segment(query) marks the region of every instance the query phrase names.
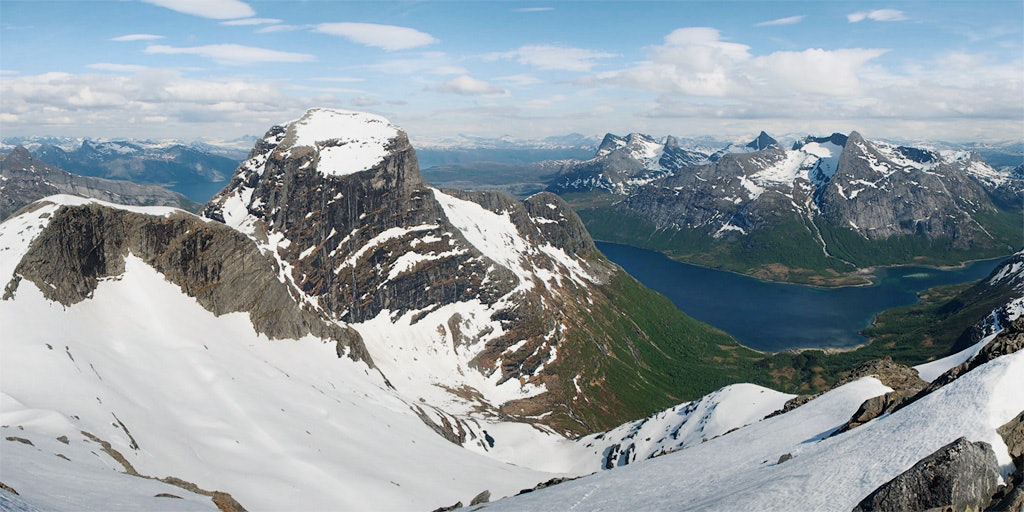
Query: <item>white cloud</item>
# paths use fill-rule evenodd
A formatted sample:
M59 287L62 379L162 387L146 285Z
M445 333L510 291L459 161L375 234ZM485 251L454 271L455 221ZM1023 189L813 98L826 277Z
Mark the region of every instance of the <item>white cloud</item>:
M381 48L388 51L411 49L440 42L431 35L412 28L390 25L341 22L343 23L323 23L315 26L315 32L344 37L356 43L368 46Z
M906 15L902 11L894 9L879 9L868 11L860 11L848 14L847 18L850 23L854 23L862 21L866 19L874 21L903 21L907 19Z
M797 24L803 21L806 16L802 15L794 16L780 18L755 24L755 26L780 26Z
M281 51L235 44L219 44L191 47L175 47L163 45L150 45L145 50L146 54L195 55L211 59L221 64L240 65L264 62L307 62L315 60L314 55Z
M87 66L89 68L104 71L109 71L121 73L135 73L149 69L147 66L139 65L121 64L113 63L94 63Z
M487 57L492 60L503 59L513 59L522 64L545 70L590 71L600 60L615 57L616 54L586 49L549 45L527 45L511 51L491 54Z
M860 89L860 76L869 62L886 52L880 49L841 49L837 50L809 49L797 52L783 51L755 57L747 45L723 40L718 30L706 27L689 27L675 30L665 37L665 44L648 48L648 60L638 63L632 68L598 74L579 81L583 83L605 83L673 95L743 98L805 94L816 96L855 95Z
M246 3L239 0L141 0L147 3L167 8L181 13L214 19L248 18L255 15L255 11Z
M436 92L472 96L481 96L506 95L507 91L481 80L476 79L467 75L463 75L443 83L436 87Z
M241 19L238 19L220 22L221 25L230 26L243 26L266 25L280 24L283 20L271 18L245 18Z
M165 36L150 34L130 34L116 37L109 39L112 41L122 42L139 41L146 41L163 39Z
M222 134L227 127L241 134L264 130L273 124L295 117L311 104L311 99L286 94L286 84L230 78L197 80L183 77L177 70L149 69L132 75L50 73L7 78L0 82L0 94L3 98L0 115L14 124L5 123L5 132L44 133L80 135L84 133L94 137L114 136L167 137L189 133L196 136ZM167 119L162 123L153 126L151 119Z
M555 11L554 7L529 7L525 8L518 8L513 10L516 12L521 12L525 13L536 12L544 12Z

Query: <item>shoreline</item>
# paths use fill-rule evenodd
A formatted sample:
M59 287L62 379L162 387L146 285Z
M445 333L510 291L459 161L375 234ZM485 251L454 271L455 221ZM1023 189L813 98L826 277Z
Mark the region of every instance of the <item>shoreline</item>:
M967 260L954 264L940 264L904 263L888 265L880 265L860 268L850 273L839 276L861 276L867 279L867 283L854 284L824 285L763 278L735 270L718 267L714 267L676 258L664 252L628 244L610 241L594 239L594 242L624 246L648 251L660 254L675 262L711 270L726 272L733 274L768 283L801 286L818 289L831 290L846 288L869 287L879 284L877 272L881 269L886 269L910 267L942 271L948 271L965 268L972 264L989 261L1004 260L1014 255L1018 251L1013 251L1005 255L988 258L980 258Z

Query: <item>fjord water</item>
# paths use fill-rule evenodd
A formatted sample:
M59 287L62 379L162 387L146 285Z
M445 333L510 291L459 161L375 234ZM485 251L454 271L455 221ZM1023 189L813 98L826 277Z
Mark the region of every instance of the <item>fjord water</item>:
M647 286L665 295L687 314L727 332L741 343L754 349L773 352L795 348L850 348L867 341L859 332L869 326L873 316L886 309L917 303L916 292L936 286L968 282L984 278L1000 263L1000 259L974 262L960 268L942 270L924 267L890 267L877 270L877 283L871 286L849 287L829 289L764 281L733 273L676 262L660 253L624 245L598 242L597 246L605 255Z

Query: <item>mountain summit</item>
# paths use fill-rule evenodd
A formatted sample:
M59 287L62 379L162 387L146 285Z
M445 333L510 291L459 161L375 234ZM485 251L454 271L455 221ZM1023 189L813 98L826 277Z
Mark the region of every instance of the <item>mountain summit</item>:
M568 432L587 432L626 417L636 395L666 402L671 386L638 376L640 367L651 364L668 339L654 339L654 324L631 327L632 341L614 336L625 310L617 294L637 284L598 252L576 214L555 194L540 193L520 202L500 193L439 190L426 185L419 174L416 155L405 133L376 115L315 108L297 120L270 129L239 168L229 185L206 206L204 215L246 233L283 268L281 276L304 306L359 331L375 364L387 375L407 375L411 378L393 381L398 389L429 403L459 402L456 412L480 411L538 421ZM652 348L623 357L600 357L584 365L582 361L595 357L595 343L610 351L629 343ZM644 382L638 389L620 388L605 377L609 371L632 373ZM681 359L669 365L698 365L695 359ZM641 136L622 141L627 146L644 143Z

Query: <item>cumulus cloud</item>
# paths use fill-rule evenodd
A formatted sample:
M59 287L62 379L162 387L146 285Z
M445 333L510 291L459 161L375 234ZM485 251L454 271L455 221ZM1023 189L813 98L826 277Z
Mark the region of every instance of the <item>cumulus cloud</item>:
M235 44L219 44L191 47L175 47L164 45L149 45L144 52L148 54L195 55L208 58L222 64L241 65L265 62L306 62L315 60L314 55L281 51Z
M762 56L754 56L748 45L723 40L718 30L707 27L689 27L675 30L664 38L664 44L648 48L648 60L626 69L602 73L583 79L581 83L594 82L605 83L675 95L746 98L757 96L774 96L797 94L838 95L855 93L860 85L859 76L867 63L885 53L882 49L844 49L836 50L810 49L797 52L781 51Z
M503 89L481 80L473 78L467 75L463 75L443 83L436 87L436 92L472 96L483 96L504 95L508 93Z
M527 45L511 51L491 54L487 57L492 60L505 59L515 60L521 64L531 66L543 70L590 71L600 60L615 57L616 54L586 49L549 45Z
M147 34L129 34L125 35L116 37L109 39L112 41L120 42L141 41L146 41L163 39L165 37L161 35Z
M316 32L343 37L353 42L368 46L381 48L388 51L404 50L425 46L439 42L436 38L428 34L412 28L390 25L342 22L343 23L323 23L315 26Z
M310 99L293 96L285 91L286 84L230 78L200 80L183 77L179 72L165 69L148 69L132 75L52 73L8 78L0 82L0 94L4 99L0 112L5 118L5 129L37 131L41 128L58 135L62 130L79 135L85 126L91 136L124 136L130 134L128 126L135 125L150 131L142 135L158 137L190 133L201 136L200 130L207 129L210 135L221 133L224 127L244 126L241 132L248 133L294 117L308 106ZM150 125L152 119L166 119L158 126ZM153 130L166 130L166 133L154 133Z
M280 24L283 20L271 18L246 18L242 19L238 19L220 22L221 25L230 26L244 26L267 25Z
M860 11L848 14L847 18L850 23L854 23L866 20L889 22L894 21L903 21L907 19L906 15L902 11L894 9L878 9L867 11Z
M797 24L803 21L806 16L802 15L793 16L775 19L758 23L754 26L780 26Z
M141 0L147 3L167 8L182 13L206 18L219 19L248 18L255 15L255 11L246 3L239 0Z
M528 7L524 8L518 8L513 10L516 12L522 12L526 13L533 12L547 12L555 10L554 7Z

